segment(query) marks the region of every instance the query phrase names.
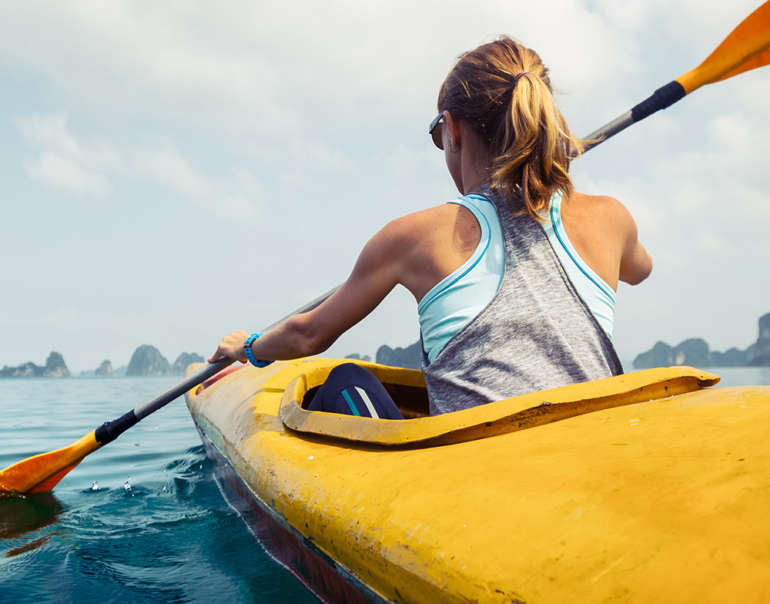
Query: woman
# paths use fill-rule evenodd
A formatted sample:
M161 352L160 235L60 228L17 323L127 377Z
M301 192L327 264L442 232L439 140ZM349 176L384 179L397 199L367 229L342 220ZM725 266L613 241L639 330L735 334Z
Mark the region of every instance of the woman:
M617 280L636 284L648 277L653 263L637 237L636 225L624 206L612 198L585 195L574 191L568 173L571 153L580 151L582 143L572 136L552 97L548 72L535 52L505 37L462 55L442 85L438 99L439 113L428 129L436 146L444 151L447 168L462 196L455 201L399 218L388 224L365 245L349 278L332 297L312 311L295 316L261 337L241 331L225 336L210 362L225 356L234 359L288 359L318 354L330 346L336 338L370 313L397 284L405 286L418 301L424 372L432 414L456 410L528 392L617 374L623 372L611 341ZM395 419L402 417L384 389L369 372L349 363L334 370L311 403L311 409Z

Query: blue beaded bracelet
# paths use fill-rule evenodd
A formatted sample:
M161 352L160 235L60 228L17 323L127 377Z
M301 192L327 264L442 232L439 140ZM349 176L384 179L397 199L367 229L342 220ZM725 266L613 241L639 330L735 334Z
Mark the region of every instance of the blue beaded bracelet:
M258 360L254 358L253 352L251 348L252 343L262 335L262 333L252 333L246 340L244 344L244 353L250 363L259 368L263 368L274 362L272 360L268 361L264 360Z

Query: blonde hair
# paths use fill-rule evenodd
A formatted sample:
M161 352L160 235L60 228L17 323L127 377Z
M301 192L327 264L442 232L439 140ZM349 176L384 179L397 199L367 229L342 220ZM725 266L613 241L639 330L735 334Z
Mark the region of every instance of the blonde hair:
M553 98L547 69L536 52L504 36L499 39L462 54L442 85L438 97L438 110L448 110L453 117L469 124L487 143L492 157L491 184L494 189L504 195L514 208L539 220L541 211L548 210L553 193L560 192L566 197L574 190L568 173L571 154L582 153L583 143L572 135Z

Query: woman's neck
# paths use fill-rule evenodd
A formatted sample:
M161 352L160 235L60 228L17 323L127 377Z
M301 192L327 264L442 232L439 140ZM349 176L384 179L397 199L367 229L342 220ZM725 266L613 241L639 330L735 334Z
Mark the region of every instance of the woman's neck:
M488 170L481 174L475 174L471 177L463 176L463 189L462 193L467 194L477 190L486 182L489 180Z
M492 162L488 147L484 144L479 135L466 126L460 151L461 155L461 160L460 164L461 170L462 193L467 194L476 190L490 179L491 166Z

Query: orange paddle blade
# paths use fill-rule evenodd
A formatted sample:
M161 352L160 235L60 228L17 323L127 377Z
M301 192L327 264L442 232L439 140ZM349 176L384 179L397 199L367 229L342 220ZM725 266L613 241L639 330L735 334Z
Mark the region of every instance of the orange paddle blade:
M64 468L38 484L28 492L33 493L47 493L52 491L55 486L59 483L62 478L78 465L79 462L76 463Z
M676 79L684 88L687 94L704 85L723 80L770 63L770 1L766 1L738 25L712 53L697 67Z
M57 483L87 455L101 446L95 438L95 430L88 434L74 443L66 447L31 457L16 463L0 471L0 492L27 493L38 493L51 491Z

